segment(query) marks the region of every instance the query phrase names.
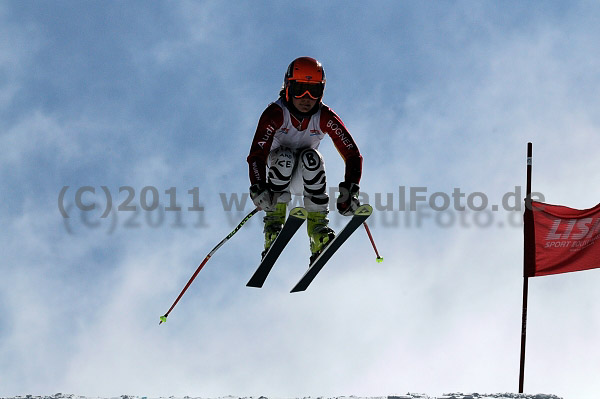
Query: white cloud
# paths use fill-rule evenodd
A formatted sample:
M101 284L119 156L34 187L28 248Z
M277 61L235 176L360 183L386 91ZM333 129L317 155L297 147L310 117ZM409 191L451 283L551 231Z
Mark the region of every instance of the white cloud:
M28 162L33 158L41 158L49 156L63 162L71 161L84 151L78 143L79 139L73 130L69 132L54 119L40 112L35 112L16 125L9 129L6 133L1 136L1 144L3 148L10 149L2 153L2 163L6 166L17 166L23 163Z

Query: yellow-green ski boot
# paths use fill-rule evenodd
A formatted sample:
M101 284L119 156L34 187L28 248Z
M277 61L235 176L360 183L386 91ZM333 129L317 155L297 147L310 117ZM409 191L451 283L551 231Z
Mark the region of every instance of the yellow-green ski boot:
M311 249L310 265L315 260L335 236L335 232L328 226L329 221L327 218L327 212L323 211L321 212L308 212L307 223L307 228L310 241L310 251Z
M263 219L264 223L264 231L265 239L264 250L261 255L264 259L264 257L282 229L284 223L286 218L287 204L285 203L277 203L274 211L266 211L266 215Z

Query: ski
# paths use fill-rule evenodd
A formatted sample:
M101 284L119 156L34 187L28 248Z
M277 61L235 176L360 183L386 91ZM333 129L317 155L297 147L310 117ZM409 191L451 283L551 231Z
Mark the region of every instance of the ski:
M330 243L310 266L308 270L291 291L291 293L301 291L305 291L327 262L358 227L372 214L373 210L370 205L361 205L355 212L351 219L347 224L334 238Z
M303 207L296 207L291 210L287 219L281 231L265 255L257 269L246 285L246 286L260 288L262 287L275 262L283 250L295 233L307 218L308 213Z

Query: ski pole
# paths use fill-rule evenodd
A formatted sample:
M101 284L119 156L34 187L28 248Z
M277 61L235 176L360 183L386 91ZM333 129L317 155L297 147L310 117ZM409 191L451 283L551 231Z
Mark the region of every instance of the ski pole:
M372 245L376 255L376 262L379 263L383 262L383 257L380 256L376 247L374 240L372 236L369 228L366 222L363 222L365 229Z
M213 248L198 267L179 295L168 311L164 315L160 317L159 325L167 321L167 317L179 301L189 287L192 283L200 271L215 252L237 232L247 221L260 210L256 208L248 214L237 226L234 230Z

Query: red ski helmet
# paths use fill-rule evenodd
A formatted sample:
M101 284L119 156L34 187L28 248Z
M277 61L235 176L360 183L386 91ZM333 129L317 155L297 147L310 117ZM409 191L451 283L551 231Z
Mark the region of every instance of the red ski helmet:
M316 100L320 100L323 94L326 82L324 69L321 63L315 59L310 57L300 57L291 62L285 74L284 81L285 99L289 102L291 97L301 98L308 94L309 97Z

